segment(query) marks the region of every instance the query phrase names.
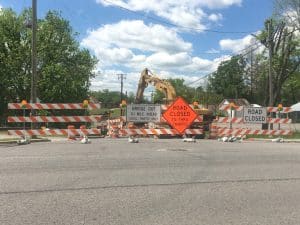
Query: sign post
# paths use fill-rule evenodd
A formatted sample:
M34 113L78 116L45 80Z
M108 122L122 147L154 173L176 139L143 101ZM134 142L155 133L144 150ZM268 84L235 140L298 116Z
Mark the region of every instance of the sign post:
M83 108L85 109L84 114L84 116L87 116L87 109L89 104L88 100L84 100L83 103ZM87 124L87 122L85 122L85 127Z
M232 129L232 125L233 111L236 107L236 106L232 101L230 104L230 120L231 118L230 123L230 129Z
M27 101L26 100L22 100L21 105L21 106L23 110L23 121L24 119L23 125L23 129L25 132L25 111L27 103Z
M190 107L188 103L186 103L184 99L180 97L178 97L171 106L167 109L163 115L163 116L168 123L181 134L183 134L186 129L190 126L197 117L197 113Z
M279 120L281 117L281 112L283 109L283 108L282 104L278 104L278 109L277 107L278 113ZM280 130L280 123L278 123L278 130Z

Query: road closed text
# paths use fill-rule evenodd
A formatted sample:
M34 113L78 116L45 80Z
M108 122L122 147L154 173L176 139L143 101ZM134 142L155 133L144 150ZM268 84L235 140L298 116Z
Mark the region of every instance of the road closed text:
M246 107L244 109L244 122L247 123L266 123L267 121L267 112L266 108L262 108Z

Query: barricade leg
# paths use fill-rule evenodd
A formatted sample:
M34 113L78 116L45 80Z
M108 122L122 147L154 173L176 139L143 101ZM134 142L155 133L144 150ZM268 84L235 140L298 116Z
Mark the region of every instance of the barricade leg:
M76 137L73 131L75 130L75 129L74 125L68 125L68 140L76 140Z
M210 126L210 133L209 138L212 139L217 139L218 135L218 127L216 125L212 124Z

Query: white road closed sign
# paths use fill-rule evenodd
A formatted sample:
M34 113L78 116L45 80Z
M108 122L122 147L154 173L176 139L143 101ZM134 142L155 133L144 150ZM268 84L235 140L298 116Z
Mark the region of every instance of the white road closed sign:
M161 107L160 105L148 104L130 104L128 105L127 106L127 112L126 110L127 121L132 122L160 122L161 114Z
M244 118L244 123L254 123L258 124L267 123L267 108L248 107L244 107L244 115L243 120Z

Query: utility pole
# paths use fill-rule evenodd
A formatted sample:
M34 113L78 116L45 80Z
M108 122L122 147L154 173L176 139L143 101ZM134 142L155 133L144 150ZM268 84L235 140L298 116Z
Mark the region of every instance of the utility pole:
M37 101L37 53L36 42L37 24L37 0L32 0L32 68L31 87L31 93L30 102L32 103L36 103Z
M126 75L124 74L117 74L118 76L118 80L122 81L121 82L121 86L120 99L120 111L121 109L120 113L122 117L123 114L122 109L121 103L122 105L123 95L123 80L126 79Z
M250 53L250 92L251 100L253 100L253 49L251 46Z
M121 86L120 99L120 104L122 102L123 98L123 80L126 79L126 75L124 74L117 74L118 76L118 80L122 81L121 82Z
M272 67L272 61L273 47L272 40L273 42L272 33L273 28L272 24L272 20L269 20L268 23L268 41L269 59L269 106L272 107L273 107L273 84ZM269 129L272 130L273 130L273 125L271 122L269 125ZM272 113L271 111L270 115Z
M269 20L268 23L268 41L269 59L269 106L272 107L273 105L273 84L272 67L272 56L273 52L272 35L272 20Z
M151 92L151 103L154 104L154 91L153 90L149 91Z

